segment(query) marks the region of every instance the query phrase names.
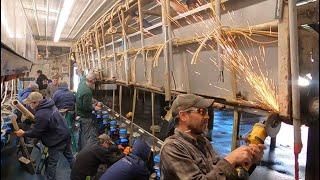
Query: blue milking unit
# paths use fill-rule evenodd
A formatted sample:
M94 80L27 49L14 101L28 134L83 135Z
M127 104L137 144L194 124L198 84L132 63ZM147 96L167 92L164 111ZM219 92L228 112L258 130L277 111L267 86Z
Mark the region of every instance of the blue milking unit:
M11 139L10 133L14 132L13 131L13 128L11 120L9 116L5 116L1 118L2 122L1 120L1 153L2 153L5 148L5 146L9 144L10 142L10 137ZM2 158L3 156L1 155L1 167L4 164L5 158Z
M120 128L119 133L120 143L118 144L120 144L124 147L128 146L129 144L128 138L127 135L127 129L125 127L121 127L123 128Z
M1 151L5 146L10 140L10 134L13 130L13 128L10 117L6 116L7 117L3 117L3 122L1 122Z
M156 179L159 180L160 180L160 154L158 154L154 156L154 162L155 166L154 164L154 168L156 175Z

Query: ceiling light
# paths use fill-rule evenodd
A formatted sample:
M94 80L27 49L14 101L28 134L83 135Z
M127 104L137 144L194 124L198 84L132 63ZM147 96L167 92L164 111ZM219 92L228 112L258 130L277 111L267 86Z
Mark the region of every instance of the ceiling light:
M54 42L58 42L60 38L61 33L66 23L71 12L74 1L75 0L64 0L63 6L60 13L56 29L54 40Z
M310 85L310 81L307 79L303 77L299 76L298 83L299 86L305 87Z

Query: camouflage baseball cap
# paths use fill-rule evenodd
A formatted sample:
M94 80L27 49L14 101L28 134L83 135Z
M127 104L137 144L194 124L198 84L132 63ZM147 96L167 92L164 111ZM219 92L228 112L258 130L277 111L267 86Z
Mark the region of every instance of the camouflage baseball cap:
M32 102L36 102L34 101L38 102L42 100L43 100L43 98L42 94L41 94L38 92L31 92L27 98L23 100L23 103L26 104L30 104Z
M210 106L214 101L213 99L206 99L200 96L199 96L192 94L181 94L180 96L179 94L172 104L171 108L168 112L165 118L167 120L173 119L172 118L172 116L176 116L179 112L180 111L186 111L190 109L191 108L206 108Z

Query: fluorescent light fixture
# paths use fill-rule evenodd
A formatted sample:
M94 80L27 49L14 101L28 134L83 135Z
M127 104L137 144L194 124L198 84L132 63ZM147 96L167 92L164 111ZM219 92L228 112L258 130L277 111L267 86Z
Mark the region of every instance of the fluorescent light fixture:
M60 38L61 33L66 23L71 12L74 1L75 0L64 0L63 6L60 13L56 29L54 40L54 42L58 42Z
M310 81L307 79L303 77L299 76L298 83L299 86L305 87L310 85Z
M315 2L317 0L304 0L306 1L299 2L295 5L299 6L303 5L313 2Z
M306 77L310 79L311 80L312 80L312 76L311 73L307 73L309 74L306 74Z
M8 22L6 18L5 12L3 8L1 8L1 23L4 27L8 34L9 38L14 38L14 34L11 30L8 24Z

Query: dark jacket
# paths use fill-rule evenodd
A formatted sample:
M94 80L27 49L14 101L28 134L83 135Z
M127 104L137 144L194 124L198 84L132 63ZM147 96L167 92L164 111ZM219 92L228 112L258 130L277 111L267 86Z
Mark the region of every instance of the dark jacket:
M25 89L21 92L18 94L18 101L21 103L23 103L23 100L27 98L32 91L32 89L31 88L27 88Z
M53 94L52 100L54 101L57 108L60 109L65 109L74 110L75 103L76 99L74 94L70 91L69 92L68 87L59 87L57 91Z
M144 142L138 139L134 144L132 153L118 161L109 168L107 170L101 177L100 180L114 180L112 179L121 180L148 180L150 175L150 173L147 166L146 161L151 151L150 147Z
M227 179L236 179L237 175L236 171L230 163L223 159L219 157L217 153L213 149L211 144L204 136L200 135L196 138L184 133L177 129L175 129L174 135L167 138L165 141L160 153L160 162L161 178L162 180L181 179L206 179L210 180Z
M79 85L76 95L76 115L85 118L90 118L92 115L92 109L93 111L92 102L92 97L93 99L92 91L85 82L81 82Z
M71 173L71 177L70 175L71 180L83 180L88 176L94 176L97 172L97 170L100 164L107 164L107 166L110 166L117 161L123 157L123 154L116 153L119 152L118 148L115 146L111 146L110 148L106 148L101 146L97 144L95 144L91 146L87 146L82 150L81 150L77 156L73 167Z
M39 89L40 90L42 90L47 88L48 84L48 77L47 79L46 75L42 74L41 73L37 79L36 80L37 85L38 83Z
M35 109L35 120L36 122L33 129L30 130L25 132L25 136L27 137L36 138L40 138L43 144L48 147L53 147L63 141L67 140L70 136L66 121L55 106L54 107L54 102L50 99L45 99L40 102L39 106Z

